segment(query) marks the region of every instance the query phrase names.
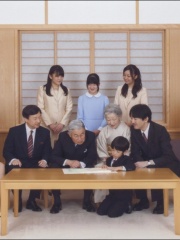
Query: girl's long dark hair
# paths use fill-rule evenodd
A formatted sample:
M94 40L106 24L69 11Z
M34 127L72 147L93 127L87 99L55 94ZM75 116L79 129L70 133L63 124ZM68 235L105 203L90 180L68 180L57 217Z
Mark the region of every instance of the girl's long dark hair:
M137 96L137 94L142 88L141 74L140 71L135 65L131 64L129 65L128 65L123 69L123 73L124 75L125 71L129 70L130 72L131 77L134 79L134 76L138 76L137 77L134 81L134 85L132 89L133 98L136 98ZM127 96L128 88L128 84L125 83L122 88L121 90L121 94L125 97Z
M52 81L49 76L49 75L56 74L56 76L60 76L64 77L64 72L63 68L59 65L54 65L50 68L47 79L47 83L43 86L45 90L47 95L49 96L53 96L50 91L52 85ZM68 90L66 86L65 86L61 83L60 85L63 91L64 91L64 95L67 96L68 94Z

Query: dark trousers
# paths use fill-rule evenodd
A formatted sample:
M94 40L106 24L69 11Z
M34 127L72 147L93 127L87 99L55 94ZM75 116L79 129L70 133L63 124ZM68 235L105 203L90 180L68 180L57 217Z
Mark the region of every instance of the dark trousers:
M163 201L163 190L159 189L155 189L151 190L151 192L152 202L156 201L162 203ZM136 198L141 200L142 201L146 201L148 200L147 195L147 190L135 190Z
M28 201L33 201L37 198L40 198L40 194L41 190L30 190ZM19 169L20 167L15 165L6 165L5 170L5 172L6 174L11 171L11 170L16 168ZM22 190L19 190L19 198L21 201L22 195ZM22 168L29 168L27 167L23 166L25 167L21 167Z
M100 205L98 209L97 210L97 214L100 215L107 215L112 218L118 217L123 215L123 213L127 210L128 206L128 201L124 199L121 199L115 198L109 194L103 201Z
M60 194L61 194L60 190L52 190L52 192L54 199L54 204L56 205L60 205L61 200L60 199ZM83 203L87 203L92 201L91 200L93 192L92 190L84 190L84 194Z

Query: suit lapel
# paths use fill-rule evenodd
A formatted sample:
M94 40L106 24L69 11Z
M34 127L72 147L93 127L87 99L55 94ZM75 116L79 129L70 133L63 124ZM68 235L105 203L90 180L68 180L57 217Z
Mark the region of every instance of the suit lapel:
M148 135L148 144L152 142L154 138L154 130L153 125L151 122L150 125Z
M20 143L22 147L25 154L26 156L28 154L27 147L28 149L27 144L27 136L26 131L25 124L22 124L20 136Z
M37 127L34 141L34 145L33 154L36 152L41 138L40 129L38 128Z

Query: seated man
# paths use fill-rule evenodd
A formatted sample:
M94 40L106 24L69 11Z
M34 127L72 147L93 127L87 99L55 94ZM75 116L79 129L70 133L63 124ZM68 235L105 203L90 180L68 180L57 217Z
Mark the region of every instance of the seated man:
M136 168L146 168L144 167L153 168L170 168L176 175L180 176L180 161L176 157L172 149L170 142L170 137L165 127L152 121L151 118L152 113L150 109L147 105L143 104L137 104L130 109L130 115L132 123L131 134L131 155L134 160ZM152 200L157 202L157 204L153 211L154 214L164 214L163 195L163 190L151 190ZM138 211L149 208L149 203L146 190L136 190L136 196L140 201L134 205L134 210Z
M72 120L68 127L68 131L61 132L58 140L55 144L52 154L51 165L52 168L83 168L88 167L86 168L94 167L97 161L96 139L94 133L90 131L85 130L85 127L81 120ZM54 214L59 212L62 208L60 196L60 190L51 190L54 197L54 203L50 211L50 213ZM89 212L95 211L94 207L91 202L92 190L84 190L83 209L85 209Z
M6 174L14 168L40 168L40 167L44 168L48 166L49 157L50 157L52 149L51 148L50 138L50 134L49 130L45 128L40 126L41 120L41 110L35 105L28 105L23 109L22 113L25 123L11 128L10 129L4 144L3 155L5 159ZM31 190L26 204L26 208L35 211L42 211L40 207L36 203L35 198L39 198L40 194L40 190ZM20 189L19 194L19 212L23 211L22 210L22 200L21 195L22 191Z

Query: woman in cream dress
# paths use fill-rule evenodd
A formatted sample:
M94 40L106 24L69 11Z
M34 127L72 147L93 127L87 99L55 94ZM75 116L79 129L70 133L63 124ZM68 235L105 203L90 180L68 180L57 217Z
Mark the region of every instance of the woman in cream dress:
M50 69L48 75L46 84L42 86L38 89L37 102L38 107L41 109L42 113L42 126L43 126L50 129L51 137L51 144L53 148L54 144L54 143L58 138L60 132L64 131L69 123L72 111L73 105L71 94L69 89L63 85L64 71L62 67L58 65L53 65Z
M100 167L105 163L107 158L111 156L111 146L110 148L111 143L114 139L115 138L119 136L123 136L124 137L130 142L130 130L129 126L122 121L121 120L122 116L122 112L119 106L116 104L111 103L105 107L104 113L107 124L107 126L103 127L99 134L97 138L97 150L99 158L99 162L96 167ZM104 200L105 196L108 194L108 190L95 190L94 193L94 203L98 203ZM129 148L126 154L129 155Z
M119 106L116 104L110 103L112 104L108 104L105 108L104 113L107 124L107 126L103 127L99 134L97 138L97 149L98 155L100 159L99 165L100 165L109 157L110 157L111 150L110 146L115 137L120 136L122 136L128 139L129 142L130 140L130 128L122 121L121 120L122 116L122 112ZM126 154L129 154L129 150L128 153Z
M129 116L129 112L132 107L137 104L147 104L148 106L148 101L147 92L146 88L142 87L142 84L140 71L135 65L131 64L126 66L123 70L123 78L125 83L123 86L119 86L116 92L115 96L114 103L119 105L122 111L122 119L129 127L131 124L130 118Z

